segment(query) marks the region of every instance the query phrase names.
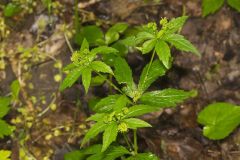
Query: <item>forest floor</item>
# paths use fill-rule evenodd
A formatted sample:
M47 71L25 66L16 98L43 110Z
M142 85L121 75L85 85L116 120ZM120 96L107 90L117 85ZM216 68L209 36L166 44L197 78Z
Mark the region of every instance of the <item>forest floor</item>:
M200 50L203 57L199 58L190 54L182 54L173 49L174 59L173 66L166 76L155 82L153 88L165 88L170 87L188 90L194 89L198 90L198 96L173 109L168 109L142 117L154 126L150 129L141 129L138 133L140 150L153 152L164 160L240 160L240 129L238 129L226 139L219 141L211 141L202 136L202 127L196 121L198 112L205 106L213 102L228 102L240 105L240 14L226 6L216 13L205 18L201 17L201 4L200 0L195 1L191 0L167 0L157 4L153 2L148 3L138 0L96 0L91 3L80 2L79 8L82 25L99 23L105 29L117 22L126 22L132 26L145 24L152 21L158 22L163 17L171 18L181 16L184 12L190 17L182 30L182 34L186 37ZM16 158L22 152L40 159L48 154L52 154L53 160L63 160L63 154L79 147L79 143L89 125L84 121L90 113L86 101L94 96L92 95L105 96L106 86L100 87L91 87L88 96L84 96L83 86L77 84L62 93L58 92L59 83L53 76L62 74L57 65L61 62L63 66L70 62L71 53L67 45L62 29L64 23L66 28L72 25L73 2L65 0L60 0L65 8L60 16L55 16L53 25L47 26L41 33L40 41L37 35L36 21L41 17L48 17L47 13L40 8L35 12L19 19L16 17L8 22L11 27L11 33L8 38L6 49L8 53L6 60L6 69L0 72L0 94L4 95L8 93L11 82L21 75L25 76L22 81L25 85L21 91L23 101L21 105L31 109L32 105L35 111L34 113L36 118L31 127L26 129L26 123L17 124L17 134L19 139L5 139L0 141L0 148L11 149ZM21 60L17 46L20 44L26 48L33 48L37 42L41 51L45 51L50 54L43 59L30 57L25 61ZM127 59L132 68L134 73L138 73L148 61L136 53L130 53ZM46 137L59 128L64 129L62 136ZM6 116L8 120L18 116L19 112L15 111ZM28 67L27 72L23 67L27 63ZM22 133L28 136L21 139Z

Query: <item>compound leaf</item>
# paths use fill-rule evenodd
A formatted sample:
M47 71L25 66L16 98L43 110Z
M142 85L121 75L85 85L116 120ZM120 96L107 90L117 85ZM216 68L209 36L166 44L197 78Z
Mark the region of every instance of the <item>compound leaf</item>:
M143 94L140 100L143 104L151 105L151 106L159 108L174 107L178 104L176 103L180 103L182 102L188 98L196 96L196 91L188 91L173 89L164 89L166 90L148 92Z
M203 125L204 125L203 134L210 139L217 140L222 139L228 136L240 123L240 106L232 105L234 104L224 103L214 103L209 105L200 112L198 116L198 122Z

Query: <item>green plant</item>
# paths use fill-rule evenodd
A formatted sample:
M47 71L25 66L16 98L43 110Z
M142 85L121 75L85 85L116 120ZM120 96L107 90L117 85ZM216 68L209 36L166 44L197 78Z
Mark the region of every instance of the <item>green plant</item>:
M202 5L202 14L204 17L210 14L213 14L214 13L222 7L220 6L224 6L223 5L225 1L226 0L203 0ZM239 13L240 11L240 1L238 0L227 0L227 4L238 11Z
M104 43L100 46L89 50L89 43L85 38L82 42L81 49L74 52L71 58L72 63L66 66L64 70L69 72L60 87L61 91L68 87L72 86L78 79L82 75L82 83L87 94L91 82L92 72L104 78L106 82L118 92L117 94L111 94L97 102L92 110L96 113L86 120L95 122L86 134L81 144L82 148L87 142L103 132L103 143L98 145L94 145L79 151L75 151L70 153L65 156L65 160L72 159L88 159L86 160L97 159L112 160L122 156L130 160L139 159L137 160L145 159L154 160L158 158L150 153L138 153L137 134L137 128L151 127L150 124L138 118L139 116L156 111L162 108L170 107L174 107L188 98L196 96L196 91L185 91L171 88L167 89L152 91L147 91L151 84L166 73L171 66L172 60L169 44L180 50L190 52L199 55L197 49L187 40L183 36L175 33L181 29L187 18L186 15L169 21L165 18L160 21L161 29L158 31L156 23L150 23L144 26L137 35L128 39L128 44L135 44L142 54L152 53L151 60L144 68L137 85L134 81L132 71L126 60L118 54L118 50L107 46L119 38L119 32L112 31L111 29L106 33ZM103 55L116 54L112 68L103 62ZM120 135L123 138L127 147L118 144L117 140ZM109 74L115 78L117 84L105 77L103 74ZM133 133L133 140L129 140L128 133ZM157 52L158 59L154 59Z
M198 122L203 125L204 125L203 134L210 139L215 140L223 139L227 137L240 123L240 106L235 105L227 103L213 103L204 108L204 110L199 113L198 118Z

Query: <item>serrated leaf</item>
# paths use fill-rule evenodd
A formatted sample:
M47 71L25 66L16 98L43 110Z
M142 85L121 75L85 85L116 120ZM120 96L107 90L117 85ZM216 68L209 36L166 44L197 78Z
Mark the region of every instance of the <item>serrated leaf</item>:
M90 68L84 68L82 71L82 82L86 93L87 93L91 82L91 72L92 72Z
M3 120L0 119L0 129L1 127L0 132L0 138L4 138L2 137L7 136L11 135L12 131L13 131L13 127L11 126Z
M105 153L100 153L102 152L95 154L88 157L86 160L104 160Z
M166 31L167 33L165 34L170 34L174 33L178 31L182 28L186 21L188 17L189 16L182 16L180 17L171 19L171 20L170 22L166 24L167 31Z
M130 100L124 95L121 95L116 101L113 107L113 110L117 112L121 111L122 108L126 107L129 102L130 104Z
M161 64L159 60L154 60L152 64L150 68L149 69L149 64L145 66L141 74L138 86L138 90L142 93L159 77L164 75L166 72L166 68Z
M113 72L111 68L111 67L108 66L108 65L101 61L95 61L91 63L91 67L94 71L99 72L108 73L113 74Z
M77 64L71 63L69 64L63 68L63 71L67 71L75 69L79 66L75 65Z
M129 155L131 154L125 147L121 146L110 146L107 151L106 156L105 155L104 160L115 160L115 159L124 155Z
M103 112L103 113L107 112L112 111L113 107L115 104L117 100L121 95L111 95L102 99L97 103L93 109L95 112L101 112L99 113Z
M150 53L148 52L152 51L155 46L155 45L157 41L156 39L152 39L145 41L142 46L143 47L137 47L142 53L143 54Z
M117 136L118 132L118 126L116 122L111 123L109 126L109 123L103 134L103 144L101 152L104 152L109 146L112 142L116 141Z
M224 0L203 0L202 5L202 14L204 17L210 14L212 14L216 12L224 3Z
M74 35L74 40L78 45L82 45L81 44L84 38L88 41L91 46L96 45L98 42L98 40L103 39L104 36L103 33L99 27L94 25L87 25L89 26L84 26L79 32L78 30L75 36Z
M158 110L160 110L156 108L148 105L136 105L131 107L130 107L128 112L125 114L123 118L127 118L132 117L140 116L144 114L154 112Z
M127 160L159 160L159 158L155 155L151 153L142 153L138 154L134 156L132 156L126 159Z
M9 107L11 100L11 98L9 97L0 97L0 118L4 117L8 112L10 108Z
M120 35L118 34L121 33L122 33L127 29L128 25L127 23L118 23L116 24L110 28L107 32L105 36L106 43L109 44L110 44L115 41L118 40Z
M234 104L224 103L214 103L209 105L200 112L198 116L198 122L203 125L204 125L203 134L210 139L217 140L222 139L228 136L240 123L240 106L232 105Z
M142 120L135 118L130 118L122 120L127 124L128 128L133 129L142 128L146 127L150 127L152 126L148 123Z
M102 121L106 115L105 113L97 113L93 115L86 119L88 120L85 121Z
M115 59L114 68L115 68L114 73L114 75L116 79L119 84L125 84L131 88L135 85L134 84L132 76L132 71L125 59L124 59L120 57L119 57Z
M136 44L138 44L142 43L147 40L148 40L152 39L156 36L148 32L146 32L142 31L144 32L139 32L136 37L135 42L136 40Z
M239 12L240 12L240 1L238 0L227 0L227 2L231 7L235 9Z
M79 67L71 71L70 72L63 81L60 86L60 91L62 91L68 87L70 87L77 81L80 76L82 72L83 67L82 69L82 67Z
M189 98L194 97L195 97L197 93L193 90L194 91L188 91L173 89L164 89L166 90L157 91L147 92L141 96L140 101L144 104L151 105L151 106L159 108L174 107L178 104L176 103L180 103Z
M170 64L170 60L171 56L170 49L167 43L163 41L162 42L161 40L157 42L155 48L155 50L160 60L164 65L165 67L169 69L171 65Z
M92 53L97 54L105 54L116 53L120 52L118 50L112 47L102 46L95 48L91 50Z
M11 157L11 151L7 150L0 150L0 160L11 160L10 157L11 159L10 155Z
M83 51L87 49L88 51L89 49L89 45L88 41L84 38L82 43L81 46L80 51Z
M169 34L171 35L167 35L165 38L165 40L171 44L178 49L182 51L190 52L195 54L199 56L200 56L200 54L196 47L194 47L194 45L190 42L184 38L184 36L176 34Z
M12 96L13 100L17 100L18 98L18 97L20 90L20 84L18 80L16 80L12 82L10 88L11 88Z
M81 146L82 146L88 141L96 136L100 133L104 131L106 129L107 125L106 123L102 122L98 122L95 124L89 129L84 138L82 141Z

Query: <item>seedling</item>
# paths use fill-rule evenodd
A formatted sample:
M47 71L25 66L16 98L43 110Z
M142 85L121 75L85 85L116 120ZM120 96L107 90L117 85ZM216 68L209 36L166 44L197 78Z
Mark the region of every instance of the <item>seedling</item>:
M92 73L93 72L102 77L106 74L112 75L115 79L117 84L105 78L106 82L116 90L117 94L113 94L101 99L92 109L96 113L86 120L95 122L89 130L82 141L81 147L83 147L92 139L103 132L102 137L102 144L93 145L87 148L67 154L64 159L71 159L72 156L76 156L80 159L87 159L112 160L120 157L124 157L129 160L136 160L145 159L154 160L159 158L150 153L138 153L137 134L137 129L145 127L151 127L150 124L138 118L140 116L149 113L157 111L162 108L173 107L187 99L196 96L196 91L187 91L169 88L161 90L149 91L148 90L152 83L160 77L165 75L167 71L171 66L173 57L171 55L169 44L180 50L195 53L193 54L200 55L196 48L187 40L181 35L176 33L181 29L187 18L186 15L169 21L164 17L160 22L161 28L159 31L156 23L150 23L142 27L141 31L135 36L128 39L128 42L135 45L138 50L143 54L152 54L150 62L144 68L137 83L133 80L132 71L125 59L118 54L118 50L107 46L119 38L119 33L108 31L105 36L105 40L98 48L89 49L89 42L84 38L80 50L74 52L71 58L72 63L65 67L65 71L69 72L60 87L60 91L70 87L82 76L82 83L87 94L90 85ZM103 55L115 54L114 62L112 67L103 62ZM117 140L122 137L125 141L124 146L120 145ZM128 136L131 132L133 135L133 140L130 140ZM159 57L155 60L155 54Z

